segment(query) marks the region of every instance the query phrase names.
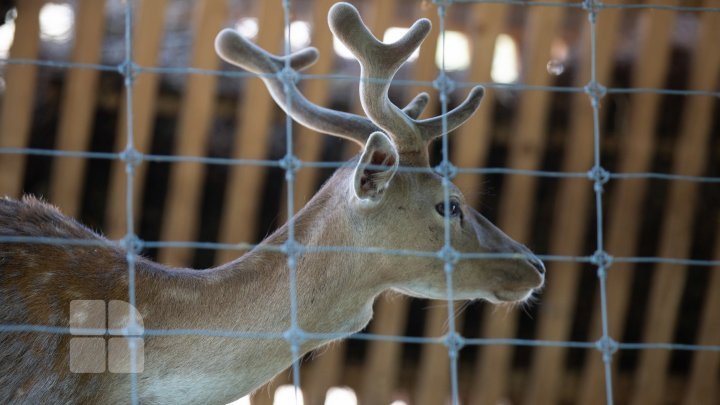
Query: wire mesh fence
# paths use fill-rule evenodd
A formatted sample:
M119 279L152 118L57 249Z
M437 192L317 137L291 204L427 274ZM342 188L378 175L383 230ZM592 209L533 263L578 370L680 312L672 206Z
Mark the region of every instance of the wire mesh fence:
M109 241L36 237L0 236L0 242L120 247L126 251L130 305L135 305L135 265L141 250L151 248L183 248L244 251L251 249L264 249L286 254L289 274L290 323L282 333L240 331L236 330L144 329L143 336L168 336L191 335L253 339L285 340L294 358L300 358L302 342L318 339L330 340L347 337L344 333L315 333L303 330L298 323L297 262L299 256L312 252L338 252L377 255L436 257L445 275L447 290L447 333L441 336L425 337L386 335L364 332L352 335L349 339L445 346L449 360L450 396L453 405L461 402L458 374L458 357L462 348L470 346L496 346L560 347L597 350L602 356L606 404L612 404L614 396L613 365L619 350L672 350L720 352L720 345L640 342L623 342L621 336L614 336L608 323L608 275L615 265L624 263L713 267L720 267L720 260L689 259L682 257L635 256L613 255L608 247L604 214L607 209L604 193L610 182L631 179L652 179L713 185L720 182L720 177L643 171L633 172L610 171L604 164L601 152L603 137L600 111L604 97L614 94L649 94L720 98L720 92L715 88L681 90L649 87L614 87L598 79L597 68L598 22L607 10L657 10L709 14L720 13L720 7L646 3L604 2L594 0L559 2L546 1L476 0L432 1L430 6L436 10L441 42L445 40L447 14L454 8L467 4L500 4L525 7L578 9L586 13L590 36L590 81L583 86L564 86L487 82L466 82L453 80L446 72L444 51L437 77L434 81L400 79L393 81L393 86L421 86L433 88L437 91L444 120L439 163L431 169L400 167L400 171L431 171L443 177L445 213L450 200L449 183L455 176L497 174L541 178L584 179L588 190L592 192L595 211L595 251L582 255L538 255L549 263L585 263L595 266L601 305L601 338L589 341L530 339L470 338L462 336L455 324L454 267L460 260L514 258L511 254L461 253L454 249L450 231L450 216L445 216L444 246L441 250L425 252L374 247L338 246L304 246L296 238L294 216L298 208L295 204L296 174L304 168L338 169L346 162L303 161L294 153L295 131L289 114L285 122L285 152L281 159L250 159L144 153L135 145L134 88L137 77L150 74L179 75L203 75L233 78L247 78L259 76L245 72L185 67L153 67L140 65L133 54L136 1L127 0L125 4L124 35L124 57L121 63L112 65L15 58L0 60L3 65L28 65L59 69L80 69L113 72L121 76L125 86L126 142L124 149L118 153L8 146L0 147L0 158L11 156L46 156L57 158L93 159L123 162L125 170L125 236ZM158 240L141 240L136 229L135 170L151 162L191 162L209 165L270 167L283 170L287 189L285 206L289 238L281 245ZM583 171L524 169L509 167L458 167L451 158L446 116L451 91L480 84L491 90L511 90L519 92L566 93L585 95L592 110L592 166ZM33 332L69 335L71 327L29 325L0 325L1 333ZM292 1L276 0L283 7L282 22L285 27L284 54L291 54L291 31ZM356 83L360 78L346 75L298 74L298 82L321 81L346 81ZM132 363L130 402L140 403L136 364ZM292 382L300 388L302 375L299 360L292 365ZM285 86L286 96L291 107L290 77L279 75Z

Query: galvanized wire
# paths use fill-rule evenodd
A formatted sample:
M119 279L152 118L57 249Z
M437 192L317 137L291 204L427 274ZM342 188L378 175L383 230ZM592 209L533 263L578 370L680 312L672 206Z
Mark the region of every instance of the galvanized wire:
M133 58L133 27L133 0L127 0L125 8L125 60L120 71L124 78L124 83L126 98L126 146L124 152L120 154L120 159L125 162L126 180L126 230L125 243L128 274L128 298L130 306L128 326L134 329L138 328L136 313L132 309L136 307L136 291L135 278L137 254L136 246L133 242L138 239L134 226L134 179L136 165L142 163L142 156L135 147L134 140L134 90L135 76ZM131 404L135 405L139 403L139 398L137 374L137 348L133 341L129 340L130 356L130 373L131 389L130 396Z

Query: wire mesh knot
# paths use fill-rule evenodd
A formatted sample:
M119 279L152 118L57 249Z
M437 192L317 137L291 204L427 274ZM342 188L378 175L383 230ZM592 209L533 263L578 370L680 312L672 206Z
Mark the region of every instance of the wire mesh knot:
M285 254L290 258L294 258L300 254L304 251L304 246L293 239L289 239L282 245L281 252Z
M277 73L277 78L285 85L295 85L300 79L300 75L295 71L291 68L285 67Z
M449 78L448 76L441 72L441 73L432 83L434 88L440 92L441 102L443 97L455 90L456 86L455 81Z
M137 75L140 67L135 63L131 61L125 61L117 66L117 70L125 79L125 85L130 86L134 82Z
M607 88L601 84L593 80L588 83L584 88L584 92L589 95L591 99L592 107L597 109L599 106L599 100L604 97L607 93Z
M127 326L117 331L120 334L126 336L140 337L144 336L144 328L134 319L128 322ZM128 340L128 344L135 344L135 340L132 339Z
M443 339L443 343L448 349L449 355L452 357L457 357L458 353L465 345L465 339L459 334L455 331L450 331Z
M123 151L119 154L120 159L126 163L127 170L132 170L142 162L144 158L142 153L130 146Z
M437 253L437 257L447 264L452 264L452 265L456 264L459 260L460 256L459 252L450 246L446 245ZM446 267L445 271L448 272L448 266L444 266ZM449 266L451 272L452 270L452 266Z
M286 171L286 173L290 172L295 174L302 166L302 162L292 154L288 154L278 161L279 167Z
M597 350L601 351L603 355L603 360L608 363L611 359L611 357L619 348L618 342L608 336L604 336L597 340L595 345Z
M127 234L120 242L121 247L126 251L133 254L139 254L144 247L144 241L142 240L134 234Z
M434 167L434 171L445 179L452 179L458 175L458 171L457 167L450 162L446 160L441 162L441 163Z
M592 255L590 259L592 264L598 267L598 277L603 278L605 277L607 268L611 265L613 260L611 255L604 251L599 250Z
M306 339L306 333L298 326L293 326L285 331L282 338L292 345L299 345L303 343Z
M607 170L600 166L596 165L586 173L588 178L594 181L594 188L595 192L600 193L604 192L604 184L608 182L610 178L610 174Z
M600 0L583 0L582 8L589 13L588 17L591 23L595 23L597 18L597 14L602 5L601 4Z

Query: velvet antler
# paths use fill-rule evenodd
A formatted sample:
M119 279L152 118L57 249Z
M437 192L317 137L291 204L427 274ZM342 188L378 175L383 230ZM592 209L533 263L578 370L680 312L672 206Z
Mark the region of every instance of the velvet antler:
M480 85L472 89L464 102L445 115L422 120L418 120L396 107L388 98L388 91L391 80L399 68L420 45L430 31L431 23L426 19L421 19L414 23L404 36L394 43L386 44L380 41L371 33L363 22L356 8L348 3L337 3L329 10L328 21L332 32L353 54L361 65L360 96L364 111L373 122L389 134L396 143L400 152L412 152L425 150L429 141L443 134L442 121L446 119L448 132L463 124L475 111L479 106L484 90Z
M333 34L349 48L361 65L360 95L363 108L368 118L353 114L329 109L313 104L301 94L294 81L295 73L312 65L318 59L318 51L314 48L307 48L284 57L276 56L258 47L234 30L226 29L219 33L215 42L216 51L224 60L260 76L276 103L297 122L313 130L349 139L363 145L373 132L384 131L393 139L400 153L419 153L426 157L428 142L443 134L443 120L446 119L448 132L463 124L478 107L484 91L481 86L474 87L464 102L445 115L422 120L417 119L427 104L430 97L425 93L419 93L402 111L388 99L388 89L394 74L426 37L431 27L427 19L419 19L400 40L390 44L385 44L376 39L362 21L356 9L348 3L337 3L329 10L328 21ZM292 101L288 103L288 95ZM286 71L286 61L289 67Z
M314 64L319 56L316 48L306 48L285 57L276 56L255 45L233 29L224 29L217 36L215 42L215 50L221 58L230 63L260 76L276 103L288 114L299 123L316 131L349 139L363 145L372 133L382 129L367 118L354 114L328 109L312 103L303 96L293 80L288 81L289 94L292 101L290 108L287 98L282 77L287 59L289 59L290 71L288 76L291 80L295 73ZM416 117L420 115L428 102L429 96L425 93L421 93L412 100L403 111L406 115Z

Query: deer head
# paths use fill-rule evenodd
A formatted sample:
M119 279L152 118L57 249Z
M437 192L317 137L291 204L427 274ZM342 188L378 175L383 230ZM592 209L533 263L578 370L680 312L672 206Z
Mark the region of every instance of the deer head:
M319 56L315 48L307 48L284 57L275 56L256 46L232 29L223 30L216 38L216 51L225 61L260 75L276 103L296 121L311 129L357 142L364 149L351 168L339 170L320 193L329 193L335 215L346 228L344 240L354 245L436 252L443 248L446 216L448 221L452 248L461 253L504 253L501 259L461 259L454 266L454 297L460 299L484 298L492 302L525 300L544 283L543 263L525 247L511 239L466 203L460 189L449 183L449 201L445 201L444 180L429 167L428 144L443 133L443 119L448 132L463 124L478 108L484 91L480 86L474 87L462 103L444 116L418 119L428 101L428 94L422 93L401 110L388 99L388 87L397 70L420 45L432 27L428 19L419 19L397 42L386 44L375 38L362 21L356 9L348 3L337 3L329 11L328 20L332 32L353 54L361 65L360 98L366 117L329 109L310 103L299 91L294 82L295 72L313 64ZM377 271L376 282L380 288L392 288L413 296L442 299L446 297L445 277L441 260L435 257L374 256L367 264L369 271ZM429 170L397 170L401 167ZM333 242L317 239L324 244Z

